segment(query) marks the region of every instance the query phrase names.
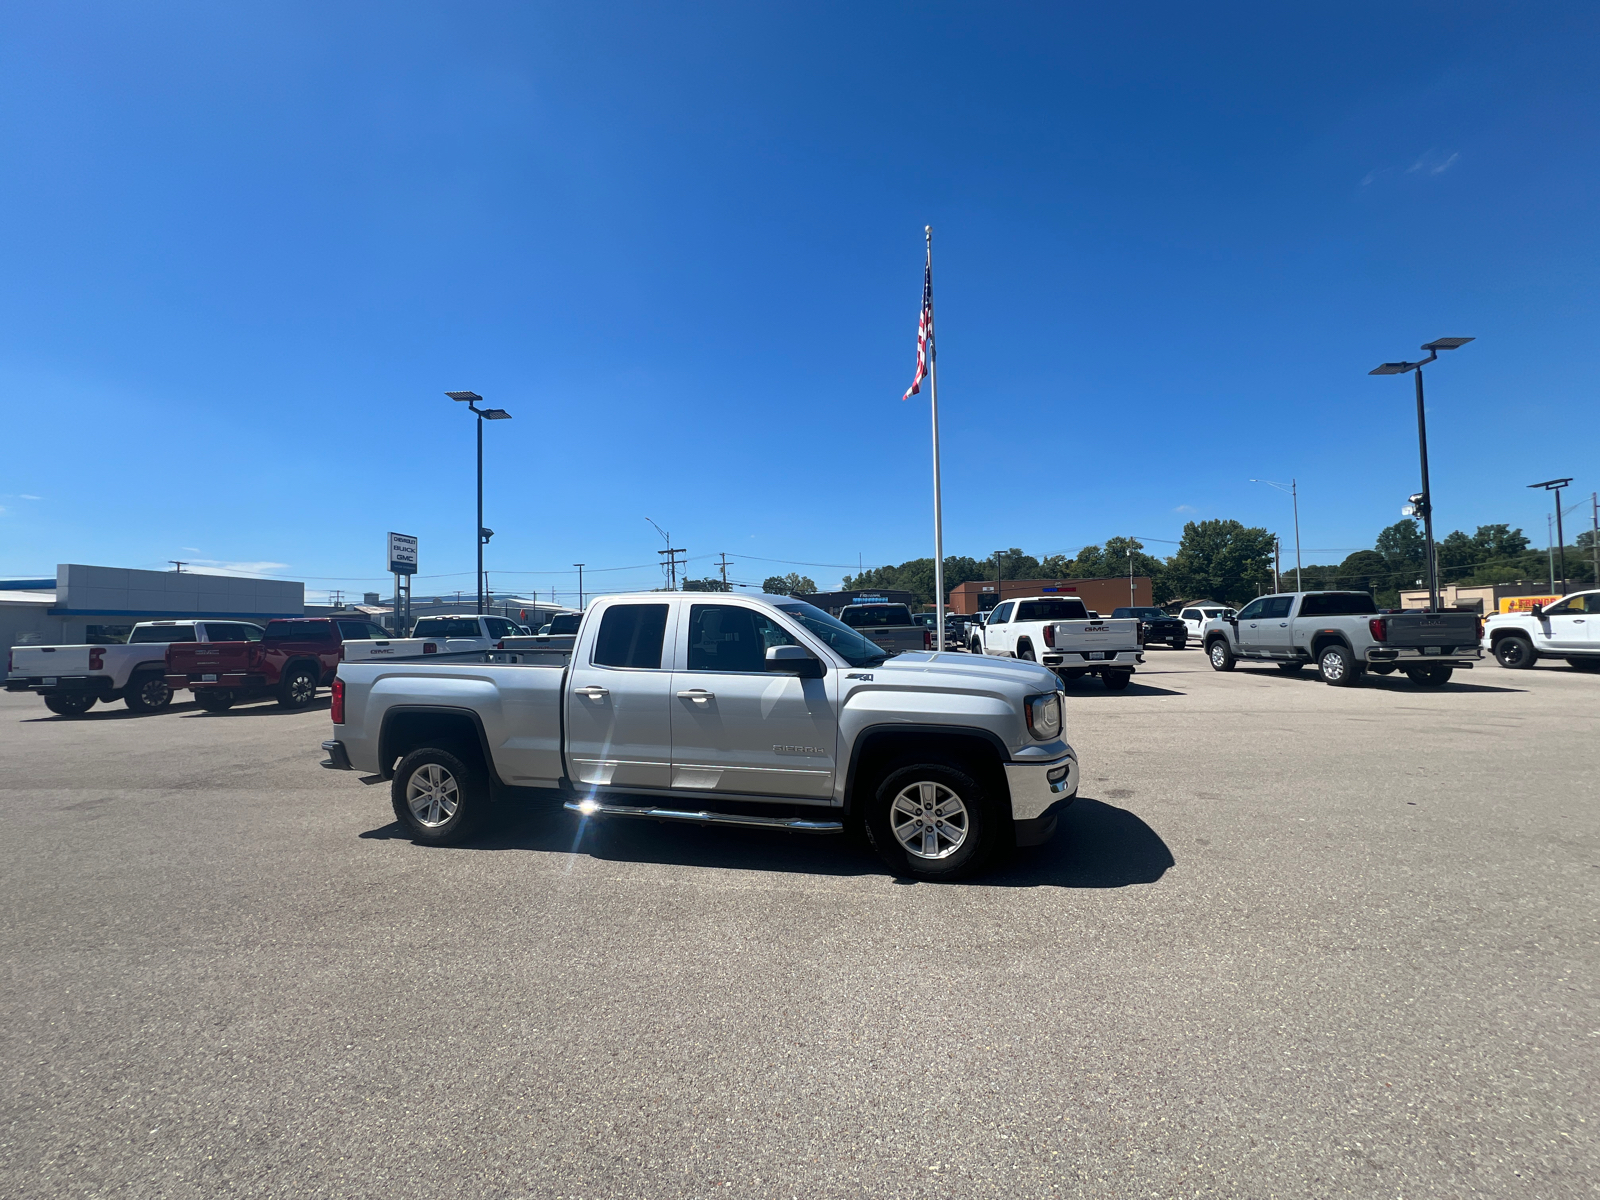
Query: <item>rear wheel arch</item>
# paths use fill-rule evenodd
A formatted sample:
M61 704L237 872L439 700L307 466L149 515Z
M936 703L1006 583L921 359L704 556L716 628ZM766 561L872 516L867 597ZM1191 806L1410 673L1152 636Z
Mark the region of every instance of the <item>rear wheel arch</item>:
M1347 638L1338 634L1320 634L1313 637L1311 644L1311 661L1315 662L1319 660L1323 652L1328 646L1338 644L1351 653L1353 662L1356 660L1353 648Z
M1009 788L1003 766L1010 754L999 738L987 730L969 727L909 726L872 726L855 736L844 791L846 813L856 813L874 794L878 783L891 772L907 764L921 761L958 763L997 798L1004 798L1009 810Z
M466 761L471 757L483 768L493 791L497 783L487 738L480 717L473 710L441 706L396 706L385 713L379 735L380 776L391 778L397 762L417 749L428 746L444 748Z

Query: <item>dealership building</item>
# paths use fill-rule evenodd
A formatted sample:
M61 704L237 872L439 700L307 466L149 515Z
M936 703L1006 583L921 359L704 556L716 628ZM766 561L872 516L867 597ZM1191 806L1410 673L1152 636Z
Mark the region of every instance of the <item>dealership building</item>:
M0 645L106 644L124 641L135 623L163 619L228 618L262 623L273 618L305 616L304 583L175 571L167 572L62 563L54 578L0 579Z

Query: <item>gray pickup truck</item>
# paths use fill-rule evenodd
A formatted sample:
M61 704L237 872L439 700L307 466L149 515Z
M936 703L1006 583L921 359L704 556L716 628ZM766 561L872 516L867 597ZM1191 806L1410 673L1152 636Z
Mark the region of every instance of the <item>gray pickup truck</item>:
M1468 669L1481 659L1482 622L1471 612L1413 612L1381 614L1369 593L1328 591L1263 596L1245 605L1235 616L1213 618L1203 625L1202 640L1212 668L1230 672L1239 660L1270 661L1289 673L1314 664L1324 681L1333 686L1357 686L1367 672L1384 676L1401 669L1414 684L1439 687L1450 680L1454 668Z
M861 632L889 654L933 649L933 629L914 620L907 605L890 603L867 603L846 606L839 611L839 619L846 625Z
M421 843L460 839L506 796L556 797L585 819L631 817L825 833L860 827L892 870L914 877L949 880L983 868L1014 845L1035 844L1051 836L1058 811L1077 795L1077 755L1065 739L1063 698L1056 678L1039 664L954 653L889 654L862 634L810 604L779 596L648 594L599 598L588 607L566 663L348 662L340 667L332 702L333 738L323 744L329 768L365 771L372 781L389 780L394 814Z

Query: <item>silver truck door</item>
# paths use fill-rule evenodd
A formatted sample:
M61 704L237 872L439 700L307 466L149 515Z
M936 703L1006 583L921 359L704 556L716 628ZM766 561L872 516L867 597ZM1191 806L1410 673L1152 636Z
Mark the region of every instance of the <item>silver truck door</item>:
M668 602L606 602L593 635L586 635L575 648L566 698L567 758L575 782L600 785L663 788L668 786L671 754L670 659L663 659L673 608Z
M1238 614L1236 628L1237 649L1242 654L1260 656L1265 652L1264 646L1263 615L1266 604L1265 598L1259 598L1245 606Z
M1265 604L1260 618L1255 623L1260 647L1275 657L1288 658L1292 649L1291 635L1292 631L1290 614L1294 601L1292 596L1265 597Z
M824 678L808 679L766 671L766 650L771 646L804 644L765 608L725 603L683 604L678 667L673 676L671 709L673 789L827 800L832 797L837 726L829 690L836 685L831 670Z

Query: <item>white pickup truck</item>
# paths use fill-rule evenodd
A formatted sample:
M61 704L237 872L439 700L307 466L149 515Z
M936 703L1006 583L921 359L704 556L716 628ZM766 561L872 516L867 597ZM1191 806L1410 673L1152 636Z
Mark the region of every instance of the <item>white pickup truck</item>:
M974 628L969 648L973 654L989 654L1041 662L1067 681L1089 674L1099 675L1108 690L1126 689L1136 667L1144 661L1141 621L1135 618L1105 619L1090 612L1080 599L1042 596L1002 602L993 609L986 624Z
M168 620L135 624L126 644L14 647L10 652L5 690L39 693L49 710L61 715L80 715L97 703L121 698L129 709L138 714L160 711L170 705L174 692L164 678L166 647L172 643L242 641L260 641L262 628L249 622L210 620Z
M1532 667L1541 658L1563 658L1577 670L1600 671L1600 590L1569 594L1548 607L1536 606L1530 611L1489 615L1485 623L1482 644L1504 668L1518 669Z
M549 665L485 663L342 663L334 687L326 766L391 781L390 797L397 820L421 843L447 843L467 835L498 799L521 794L558 798L585 820L632 817L820 833L860 828L897 873L944 880L979 870L1014 845L1036 844L1051 835L1058 810L1077 796L1077 755L1064 739L1062 694L1055 676L1037 664L916 651L892 655L824 611L790 597L652 593L598 598L587 609L568 662Z
M419 639L435 643L440 654L452 654L493 649L498 642L507 637L523 636L520 626L505 617L477 614L426 616L418 619L409 635L410 641Z

